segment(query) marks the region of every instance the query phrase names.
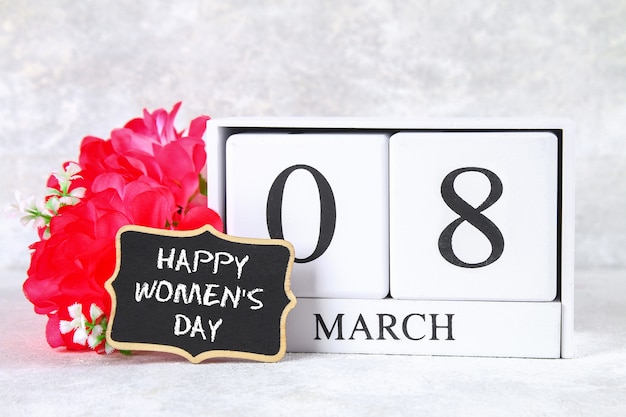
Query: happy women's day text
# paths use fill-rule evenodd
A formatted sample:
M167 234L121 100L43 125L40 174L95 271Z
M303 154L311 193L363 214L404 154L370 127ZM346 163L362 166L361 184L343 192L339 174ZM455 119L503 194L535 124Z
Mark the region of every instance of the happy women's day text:
M264 305L260 298L264 290L260 288L246 289L237 285L233 288L227 285L211 283L173 283L166 279L154 280L150 282L135 282L135 299L137 303L147 300L154 300L160 303L171 303L188 305L193 304L200 306L238 309L245 308L252 310L261 310ZM248 255L240 258L227 252L212 252L205 250L196 250L189 254L183 249L170 248L169 253L161 247L158 251L156 265L157 270L170 270L192 274L197 273L200 268L204 274L207 269L210 275L227 274L236 276L236 280L241 280L244 267L250 259ZM177 313L174 317L173 333L177 336L187 335L192 338L198 335L204 340L215 341L216 333L223 323L223 318L203 320L201 315L196 315L194 319L184 314ZM206 330L205 323L208 324L208 337ZM202 269L203 264L208 266Z

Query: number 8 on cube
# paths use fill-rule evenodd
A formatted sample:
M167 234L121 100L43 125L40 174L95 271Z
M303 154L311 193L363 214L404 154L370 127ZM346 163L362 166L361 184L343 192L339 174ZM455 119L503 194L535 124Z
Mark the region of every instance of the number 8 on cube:
M390 284L392 297L407 299L534 301L551 301L557 296L558 224L558 138L550 132L491 131L487 132L401 132L390 137Z

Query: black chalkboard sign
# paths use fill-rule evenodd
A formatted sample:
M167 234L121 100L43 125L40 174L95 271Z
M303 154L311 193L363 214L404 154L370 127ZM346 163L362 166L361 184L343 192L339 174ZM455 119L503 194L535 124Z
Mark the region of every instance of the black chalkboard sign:
M191 231L173 231L126 225L117 233L117 271L105 285L112 298L112 309L107 335L108 343L116 349L165 351L179 354L196 363L209 358L220 357L242 358L268 362L278 361L284 356L286 349L285 327L287 314L297 302L290 288L290 275L294 259L294 248L285 240L239 238L220 233L210 226Z

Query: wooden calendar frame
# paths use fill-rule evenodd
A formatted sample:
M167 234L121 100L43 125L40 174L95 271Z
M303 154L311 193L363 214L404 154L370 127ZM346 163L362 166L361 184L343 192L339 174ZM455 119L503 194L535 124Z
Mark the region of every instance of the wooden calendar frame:
M237 133L268 133L293 132L304 133L373 132L390 134L409 131L444 132L552 132L558 139L557 299L548 302L464 301L385 300L298 299L298 307L291 313L289 321L296 323L287 327L288 351L315 352L448 355L560 358L573 358L574 302L574 134L570 121L558 119L454 119L408 120L340 118L228 118L209 120L206 130L208 205L225 217L225 150L228 137ZM440 320L445 320L445 311L466 312L473 324L466 331L476 336L474 341L457 343L455 346L431 343L416 344L409 341L394 343L384 340L382 328L379 339L367 344L348 339L350 331L362 330L367 320L366 311L373 311L377 308L396 312L407 320L411 315L420 320L437 319L436 315L441 314ZM342 318L347 321L349 317L358 317L357 324L348 324L347 335L336 334ZM316 311L341 311L345 312L324 320ZM503 318L498 324L478 323L496 316ZM446 327L432 321L433 329ZM385 318L383 314L378 314L381 326ZM528 338L542 343L527 342Z

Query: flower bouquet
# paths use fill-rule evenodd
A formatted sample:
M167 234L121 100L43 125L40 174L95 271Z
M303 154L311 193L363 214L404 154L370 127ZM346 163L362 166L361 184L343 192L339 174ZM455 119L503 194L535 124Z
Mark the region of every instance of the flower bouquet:
M65 346L69 350L92 349L100 353L114 351L105 340L107 322L111 309L111 299L103 284L113 275L116 264L115 240L118 229L125 225L137 225L161 229L192 230L208 223L222 232L222 221L216 213L207 207L206 182L202 176L206 160L205 146L202 137L209 116L201 116L192 120L186 133L175 130L174 120L179 107L178 102L169 113L161 108L151 113L144 110L143 117L131 120L122 128L112 130L109 140L88 136L82 140L78 161L63 163L63 170L49 176L47 196L39 203L33 198L19 204L23 224L33 221L40 239L31 245L31 262L23 288L36 313L47 315L46 338L52 348Z

